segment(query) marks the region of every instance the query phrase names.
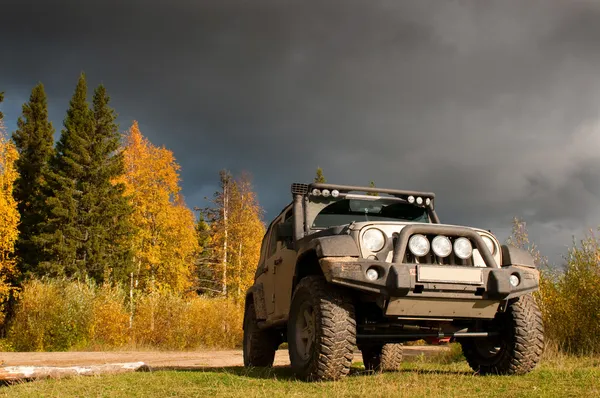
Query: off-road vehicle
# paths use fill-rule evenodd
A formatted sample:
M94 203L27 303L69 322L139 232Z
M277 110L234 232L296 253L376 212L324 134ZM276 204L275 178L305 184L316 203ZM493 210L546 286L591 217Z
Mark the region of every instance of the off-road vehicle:
M460 343L469 365L479 374L525 374L537 365L543 350L543 326L540 312L531 293L539 288L539 274L529 253L511 246L502 245L490 231L469 227L441 224L435 210L433 193L315 183L311 184L291 184L292 202L271 222L264 237L254 284L246 294L243 349L245 366L272 366L276 350L282 342L287 342L292 368L299 377L312 380L337 379L348 374L356 347L361 350L365 368L373 370L393 370L398 368L402 359L402 343L421 339L450 337Z

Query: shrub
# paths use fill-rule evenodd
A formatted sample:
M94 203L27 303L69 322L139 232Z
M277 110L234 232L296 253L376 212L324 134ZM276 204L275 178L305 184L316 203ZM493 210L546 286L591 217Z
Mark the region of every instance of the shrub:
M229 300L222 298L205 298L201 297L185 298L168 293L154 293L140 298L136 305L133 330L134 339L137 345L179 350L205 347L210 348L232 348L240 346L242 338L242 330L243 308Z
M546 333L549 342L557 347L560 351L577 354L595 354L600 353L600 290L600 243L593 233L582 240L579 246L575 245L570 249L565 272L561 274L554 272L545 272L541 280L541 287L538 297L544 318Z
M56 281L32 281L25 284L21 293L15 316L9 331L9 342L17 351L52 351L65 350L86 345L89 337L88 329L92 319L91 312L93 293L92 288L88 284L77 282Z
M117 287L107 286L97 287L90 283L59 280L33 280L24 285L8 335L2 346L19 351L52 351L76 349L116 349L126 347L142 347L175 350L185 350L201 348L232 348L241 346L243 307L229 299L221 298L207 298L195 296L184 297L168 292L155 292L151 294L137 293L134 302L134 313L130 323L130 304L126 292Z
M90 344L95 348L101 349L108 348L119 348L125 346L129 341L130 316L125 305L125 293L120 289L106 285L97 290L92 305L92 321L90 327Z

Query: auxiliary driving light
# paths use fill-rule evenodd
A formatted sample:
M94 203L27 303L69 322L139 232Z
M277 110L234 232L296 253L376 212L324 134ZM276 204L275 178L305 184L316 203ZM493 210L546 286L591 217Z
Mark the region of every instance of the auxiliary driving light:
M325 188L322 192L323 197L329 197L330 195L330 191L326 189Z
M408 197L408 202L411 204L413 204L415 201L414 195L413 197L412 195Z
M432 249L437 256L444 258L450 255L452 251L452 243L448 237L442 235L438 235L433 239L432 244Z
M366 273L367 279L373 281L379 278L379 274L377 270L374 268L369 268Z
M471 242L467 239L463 237L462 237L455 240L454 245L454 250L456 255L460 258L464 260L469 258L472 254L472 247Z
M426 198L426 201L425 202L428 207L431 203L431 199L430 198Z
M335 198L337 198L339 195L339 191L334 189L334 190L331 191L331 196Z
M411 237L409 241L409 249L415 256L420 257L425 256L429 252L430 246L429 240L425 236L420 234L416 234Z
M312 195L315 196L320 196L321 193L320 190L319 190L315 188L315 189L312 190Z
M423 201L423 198L421 197L417 197L416 201L418 205L422 205Z
M516 274L512 274L509 279L511 286L516 287L520 284L520 280L518 276Z

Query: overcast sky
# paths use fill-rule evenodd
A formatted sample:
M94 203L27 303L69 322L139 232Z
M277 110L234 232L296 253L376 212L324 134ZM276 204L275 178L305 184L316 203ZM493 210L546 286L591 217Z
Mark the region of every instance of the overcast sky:
M490 229L505 239L513 216L524 216L533 239L547 256L557 263L574 234L578 239L585 230L600 225L600 2L579 0L509 1L414 1L168 0L1 0L0 5L0 89L7 97L2 107L9 130L13 131L21 106L38 80L45 84L49 97L51 118L58 132L80 71L85 71L90 87L105 83L124 131L137 119L143 133L155 144L171 148L182 167L183 191L189 206L205 205L203 198L215 192L219 168L251 172L268 220L290 200L290 182L311 181L316 167L321 165L329 182L360 185L374 180L378 186L434 191L441 222L471 225Z

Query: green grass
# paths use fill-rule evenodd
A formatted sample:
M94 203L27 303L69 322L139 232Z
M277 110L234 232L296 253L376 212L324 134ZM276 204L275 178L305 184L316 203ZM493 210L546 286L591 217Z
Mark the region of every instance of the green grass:
M433 363L428 359L417 358L405 363L401 371L396 373L370 374L364 372L360 364L355 365L350 376L341 381L331 382L309 383L295 380L289 368L257 369L250 370L239 367L185 371L166 370L143 373L132 373L114 376L82 377L60 380L48 380L25 383L0 388L0 395L14 397L226 397L339 397L379 397L384 396L405 397L562 397L587 397L600 396L600 358L557 358L543 362L533 373L523 376L478 376L473 374L464 362Z

